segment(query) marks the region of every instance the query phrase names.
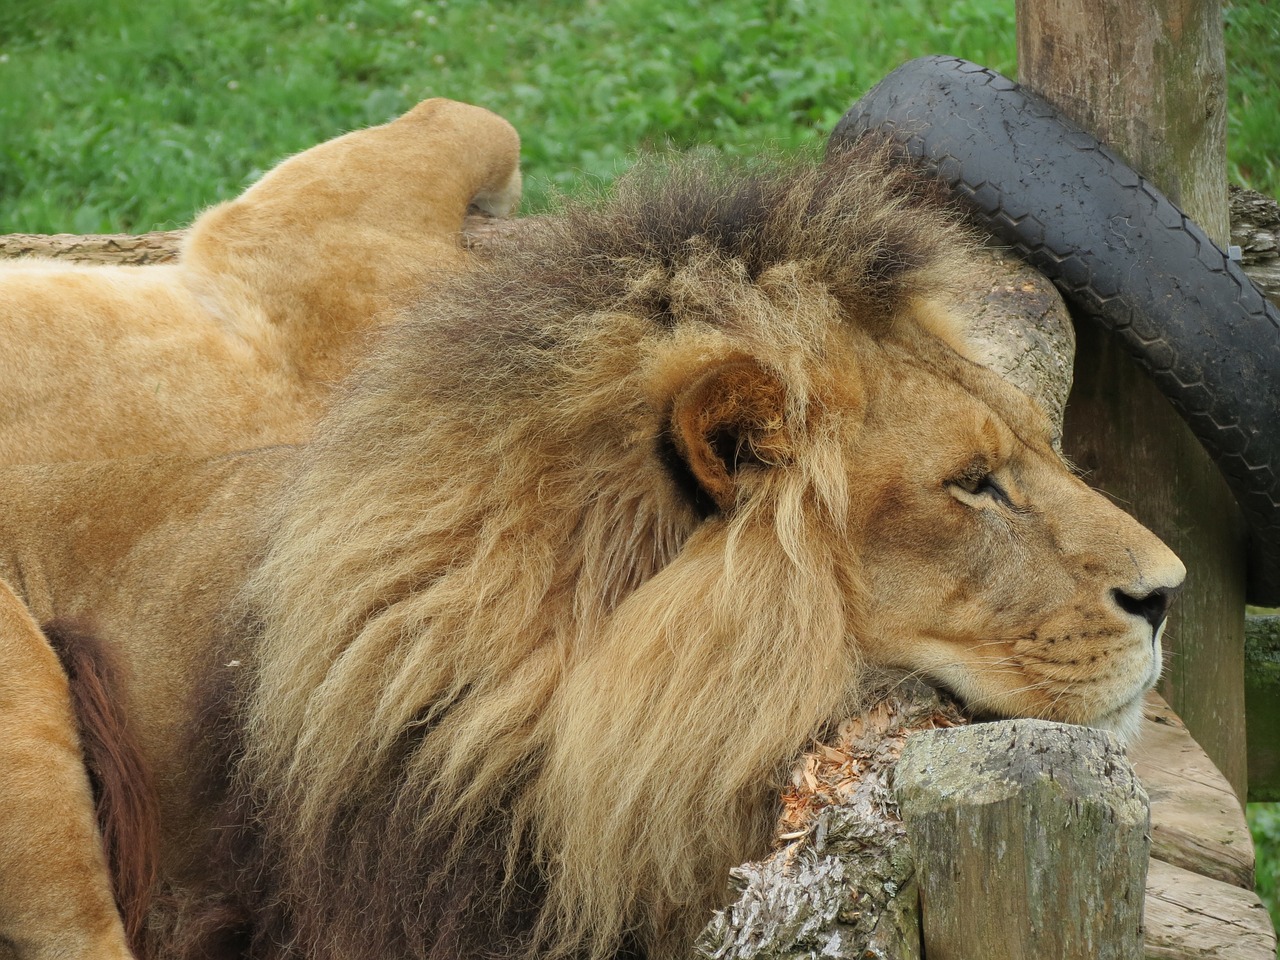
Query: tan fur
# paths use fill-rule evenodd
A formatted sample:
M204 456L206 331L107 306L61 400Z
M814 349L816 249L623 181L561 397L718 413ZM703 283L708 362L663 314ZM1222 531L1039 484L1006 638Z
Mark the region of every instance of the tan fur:
M1179 584L1183 566L1154 536L1075 478L1052 449L1044 414L1027 398L952 348L938 317L970 263L962 234L913 181L872 149L813 169L741 179L687 171L628 187L609 209L572 212L523 249L457 277L388 333L308 447L195 463L168 461L10 470L0 478L22 506L0 512L1 572L38 618L89 617L120 653L126 703L162 792L164 883L152 926L166 957L233 929L254 958L609 956L620 950L676 959L723 895L728 868L766 845L785 768L811 737L858 705L867 664L917 671L960 692L981 710L1124 727L1160 670L1152 625L1116 600ZM196 720L202 740L183 740L203 675L232 677L232 706ZM218 810L189 785L217 753L231 764ZM51 903L70 880L64 867L10 896ZM0 814L20 821L34 809L17 802ZM0 850L0 877L15 854Z
M346 134L283 162L237 199L210 209L193 223L177 264L141 267L74 265L36 258L0 264L0 463L93 459L159 452L212 453L305 439L338 380L351 368L371 326L423 290L435 273L453 271L463 262L460 227L470 202L494 213L507 214L519 199L518 138L508 123L485 109L433 98L386 125Z

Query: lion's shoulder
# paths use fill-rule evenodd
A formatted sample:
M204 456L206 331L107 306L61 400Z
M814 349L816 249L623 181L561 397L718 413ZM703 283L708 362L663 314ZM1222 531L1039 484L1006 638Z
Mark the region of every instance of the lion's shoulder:
M441 277L466 266L460 231L470 203L495 213L509 212L520 199L519 139L509 123L486 109L434 98L389 123L343 135L284 160L239 197L205 211L189 229L177 263L152 266L73 265L46 259L0 265L0 340L0 463L132 456L151 452L212 453L304 439L362 350L370 332Z

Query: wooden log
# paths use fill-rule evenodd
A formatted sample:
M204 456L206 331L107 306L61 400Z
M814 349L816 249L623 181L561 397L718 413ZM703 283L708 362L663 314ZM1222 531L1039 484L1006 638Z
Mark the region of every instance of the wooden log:
M1064 448L1090 479L1164 539L1186 562L1190 572L1165 634L1170 663L1160 690L1243 799L1247 795L1243 662L1244 596L1246 530L1238 506L1218 470L1165 399L1131 359L1086 324L1080 324L1074 393L1067 414ZM1225 141L1225 79L1220 0L1017 0L1019 77L1085 128L1091 130L1178 203L1220 244L1227 244Z
M1141 734L1127 752L1150 799L1152 828L1152 857L1204 876L1251 890L1254 883L1254 854L1251 838L1242 809L1229 782L1213 764L1168 704L1154 692L1147 697Z
M1230 785L1215 768L1173 711L1156 694L1148 695L1141 734L1129 753L1151 801L1152 860L1147 877L1145 920L1145 956L1151 960L1202 960L1206 958L1272 959L1275 955L1275 937L1270 917L1253 890L1253 850L1248 828Z
M700 943L699 956L728 960L797 960L827 955L836 960L914 960L919 957L918 883L896 803L882 793L905 736L935 726L940 704L935 694L919 684L898 687L864 718L856 737L844 737L835 748L857 758L858 776L874 781L849 791L845 800L818 809L807 829L797 831L791 818L783 821L778 853L735 870L734 903L711 922ZM1232 789L1166 704L1154 693L1148 697L1141 732L1128 754L1150 799L1152 845L1144 925L1144 957L1172 960L1236 957L1237 942L1265 945L1273 941L1270 919L1252 891L1252 847ZM1004 930L994 942L970 944L976 956L1006 957ZM826 745L806 756L805 774L815 761L827 762ZM818 766L819 794L830 780Z
M1143 950L1142 910L1149 849L1147 797L1116 739L1105 732L1043 721L1015 720L918 734L909 740L895 774L895 793L915 857L922 905L924 951L929 960L987 960L994 956L1016 960L1138 960Z
M1206 877L1153 859L1148 878L1146 904L1146 960L1275 960L1277 943L1266 909L1253 891Z
M988 366L1041 404L1054 427L1054 445L1061 448L1063 415L1071 388L1076 345L1074 329L1063 299L1051 282L1016 258L992 249L970 284L953 305L957 313L965 318L970 340L978 346Z
M701 960L778 960L819 956L831 960L920 960L919 911L914 862L890 787L893 767L912 733L965 722L952 703L920 681L895 676L886 678L862 715L844 721L832 742L815 746L796 766L777 829L777 850L765 859L741 865L732 872L733 903L715 915L695 944Z
M171 230L137 235L119 234L87 235L61 234L46 235L32 234L13 234L0 236L0 258L14 258L32 256L57 258L82 263L95 264L143 265L170 262L177 258L186 230Z
M1230 242L1241 249L1241 266L1273 303L1280 305L1280 203L1275 198L1256 192L1233 186L1229 190L1230 228Z
M1224 479L1191 432L1154 385L1108 335L1091 324L1079 324L1074 387L1064 420L1064 448L1090 484L1100 488L1168 543L1186 562L1189 578L1172 607L1165 639L1167 669L1158 689L1230 782L1241 802L1246 795L1247 781L1243 637L1246 527Z

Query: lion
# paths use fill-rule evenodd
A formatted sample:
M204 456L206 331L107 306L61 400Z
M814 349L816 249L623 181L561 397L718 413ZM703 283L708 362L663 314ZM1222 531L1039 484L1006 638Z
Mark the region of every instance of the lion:
M238 198L209 209L192 224L176 263L150 266L82 265L36 258L0 263L0 463L101 459L154 453L209 454L303 440L363 348L370 329L431 283L433 275L455 271L466 259L459 232L469 204L495 215L510 214L520 197L519 138L509 123L481 107L431 98L390 123L346 134L285 160Z
M870 670L908 670L954 692L972 711L1097 725L1128 735L1161 668L1160 630L1185 568L1155 536L1080 480L1056 453L1042 408L976 361L949 307L972 262L971 243L930 185L868 143L826 159L721 171L694 164L629 179L608 203L569 208L508 255L472 264L385 330L307 444L212 457L8 467L0 516L1 739L0 935L23 958L310 958L681 957L725 893L729 868L767 848L789 765L814 736L859 708Z

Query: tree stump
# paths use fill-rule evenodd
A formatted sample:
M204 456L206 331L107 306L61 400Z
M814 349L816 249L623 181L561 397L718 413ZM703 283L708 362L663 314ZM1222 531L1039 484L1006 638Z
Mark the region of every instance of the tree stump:
M922 907L925 952L929 960L990 960L994 944L1006 960L1141 960L1143 948L1143 903L1150 842L1148 798L1117 740L1106 732L1044 721L1014 720L919 734L909 741L895 773L895 792L916 860Z

